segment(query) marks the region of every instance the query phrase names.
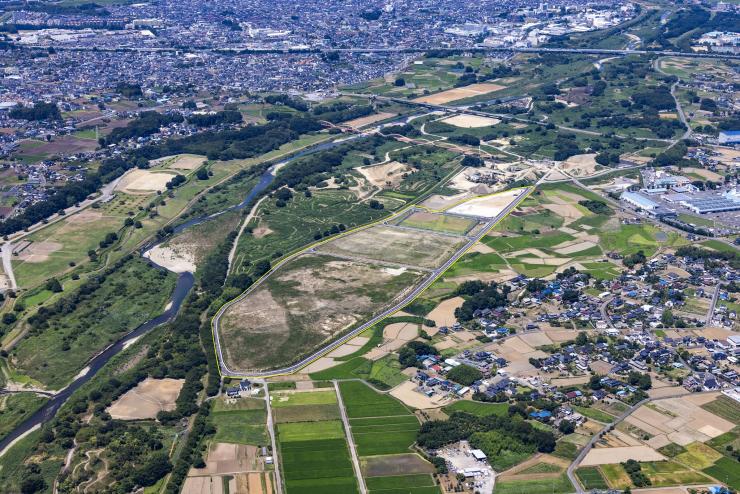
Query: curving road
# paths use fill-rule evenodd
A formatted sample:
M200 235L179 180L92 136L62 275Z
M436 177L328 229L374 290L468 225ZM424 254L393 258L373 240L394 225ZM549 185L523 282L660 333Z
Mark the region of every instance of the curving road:
M513 210L535 189L536 185L521 189L519 195L496 216L490 220L480 232L473 236L440 267L432 271L430 275L394 305L382 312L345 335L309 355L298 362L283 368L267 371L241 372L230 369L225 362L219 332L219 326L221 318L231 305L239 302L258 288L275 272L282 266L296 256L291 256L279 262L266 274L241 295L221 307L212 320L212 328L215 346L220 368L222 375L229 377L269 377L286 374L294 373L348 341L375 324L403 308L416 298L449 268L477 242L482 238L499 222L503 219Z

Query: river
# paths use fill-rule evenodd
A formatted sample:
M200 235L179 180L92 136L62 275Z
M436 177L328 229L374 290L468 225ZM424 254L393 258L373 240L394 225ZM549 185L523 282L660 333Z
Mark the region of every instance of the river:
M60 408L74 392L91 379L115 356L126 348L128 344L174 318L186 297L194 285L196 279L191 272L179 273L170 302L163 313L141 325L91 359L86 366L87 371L79 375L66 387L49 399L39 410L22 422L11 432L0 440L0 455L4 454L9 445L35 428L52 419ZM335 140L308 147L273 165L262 174L257 184L249 191L241 202L211 215L188 220L174 228L174 235L190 227L203 223L229 211L243 209L253 202L275 179L276 170L301 157L332 148L363 136L357 133L347 138ZM167 239L162 239L148 244L140 250L141 255ZM385 124L385 126L408 121L409 117Z
M38 410L20 424L0 441L0 456L16 440L38 426L52 419L60 408L74 392L91 379L116 355L126 348L127 344L144 335L156 327L173 319L196 281L192 272L179 273L174 291L165 311L156 317L142 324L94 357L87 363L86 372L77 376L70 384L52 397ZM257 184L249 191L241 202L214 214L189 220L174 228L174 235L190 227L203 223L229 211L244 209L273 182L277 169L301 157L332 148L360 136L356 135L345 139L340 139L306 148L267 169L261 176ZM148 243L141 251L141 255L167 239Z

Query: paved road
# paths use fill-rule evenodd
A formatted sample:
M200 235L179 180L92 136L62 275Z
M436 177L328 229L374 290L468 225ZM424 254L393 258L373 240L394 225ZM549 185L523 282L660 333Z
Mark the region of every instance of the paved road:
M360 490L360 494L367 494L367 488L361 471L359 459L357 455L356 448L350 426L346 411L340 391L337 380L333 380L333 383L336 394L342 421L344 425L345 434L347 439L354 469L355 475L358 480Z
M604 426L600 432L595 434L580 452L567 469L567 475L574 486L578 494L585 494L586 492L581 486L576 477L574 472L578 467L580 463L604 432L608 431L611 427L615 427L635 411L639 407L653 400L649 397L632 406L622 414L614 419L612 422ZM674 395L663 396L659 398L654 398L657 400L680 397L690 393L685 391ZM699 392L702 393L716 392L717 391Z
M263 277L237 298L222 306L212 320L212 326L216 351L222 375L230 377L266 377L294 373L353 338L360 333L401 309L412 301L434 282L438 277L448 269L493 227L513 210L533 191L536 186L523 188L518 196L495 217L488 222L477 234L473 236L441 266L433 271L428 277L412 290L397 303L345 335L294 364L283 368L267 371L243 372L232 370L226 365L223 355L219 332L220 319L230 306L242 300L256 289L284 264L290 261L293 257L286 258L277 264Z
M271 405L269 391L267 382L262 382L265 395L267 414L267 424L272 446L272 452L275 478L274 482L275 486L276 494L282 494L282 480L280 472L280 463L278 453L278 451Z
M719 283L715 288L713 296L709 306L706 318L706 324L709 325L711 324L716 306L719 296L721 290Z

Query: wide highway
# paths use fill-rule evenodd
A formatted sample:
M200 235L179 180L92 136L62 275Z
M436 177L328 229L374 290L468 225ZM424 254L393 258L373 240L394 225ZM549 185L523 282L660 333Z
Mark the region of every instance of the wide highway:
M219 330L219 326L221 318L231 305L239 302L251 293L283 265L295 257L289 257L276 264L270 271L247 290L235 299L221 307L212 320L212 326L215 346L221 372L224 376L233 377L264 378L274 376L294 373L348 341L375 324L403 308L416 298L484 236L500 221L512 211L534 190L535 186L522 188L513 201L502 210L498 215L487 222L480 232L473 236L442 265L430 273L430 275L395 304L346 334L307 356L298 362L283 368L265 371L238 371L230 369L224 360Z

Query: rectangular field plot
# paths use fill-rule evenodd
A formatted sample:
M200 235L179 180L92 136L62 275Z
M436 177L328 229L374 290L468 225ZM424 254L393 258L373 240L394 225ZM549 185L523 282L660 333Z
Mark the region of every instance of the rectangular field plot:
M211 412L210 419L217 429L213 439L216 442L245 444L256 445L264 445L268 443L266 428L266 412L263 407L262 409L219 411Z
M418 211L416 211L401 221L400 226L408 227L433 231L463 235L472 229L478 222L469 218Z
M371 263L338 259L330 256L309 254L294 258L281 267L250 294L229 307L221 318L219 332L226 362L231 369L254 370L273 368L290 363L388 306L420 281L423 273L410 269L395 269Z
M362 382L342 382L340 388L347 411L353 436L356 444L359 456L370 456L406 453L414 442L419 428L419 423L415 416L404 406L393 398L376 392Z
M279 426L279 438L281 442L310 441L320 439L337 439L344 438L343 427L341 421L337 420L331 421L324 421L300 423L287 423Z
M276 408L273 411L276 423L305 422L336 420L340 420L340 414L339 410L335 404L329 405L300 405L288 407Z
M364 478L375 477L384 477L388 476L392 477L416 474L432 474L435 470L433 466L419 455L414 453L406 453L406 454L374 456L361 458L361 467Z
M339 385L349 419L372 417L383 417L405 415L413 417L410 411L398 401L387 395L381 394L376 392L362 382L355 381L343 382ZM380 420L371 425L383 424L387 422Z
M435 485L433 478L427 474L421 474L417 475L411 475L387 477L375 477L366 479L366 484L370 493L391 494L438 494L440 491L439 487Z
M300 405L314 405L337 404L336 393L331 389L326 391L297 392L289 393L273 393L271 402L272 408L279 408L290 407Z
M443 264L458 249L465 243L464 239L432 232L414 231L386 226L374 226L374 227L359 231L325 244L318 248L319 251L340 256L357 257L385 262L416 266L424 268L435 268Z
M338 439L326 439L303 441L284 441L281 437L280 444L280 450L284 474L286 490L288 494L343 494L354 493L358 491L346 442L344 437Z
M585 489L591 490L592 489L607 489L608 485L597 467L583 467L576 470L576 474L579 480Z
M715 400L701 406L702 408L716 415L736 424L740 423L740 405L731 398L724 396L720 396Z

